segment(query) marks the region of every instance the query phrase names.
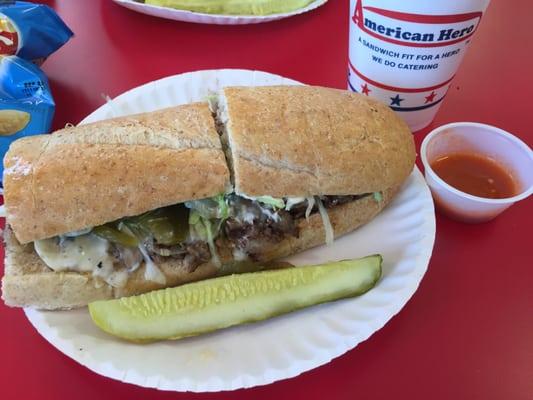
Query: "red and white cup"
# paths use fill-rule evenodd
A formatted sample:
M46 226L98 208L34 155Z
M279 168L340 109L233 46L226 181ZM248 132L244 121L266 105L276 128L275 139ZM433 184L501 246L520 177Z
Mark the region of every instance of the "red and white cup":
M435 116L482 18L484 12L490 0L463 0L401 1L379 0L351 0L349 39L349 61L348 84L349 89L377 99L387 104L405 120L413 132L428 126Z

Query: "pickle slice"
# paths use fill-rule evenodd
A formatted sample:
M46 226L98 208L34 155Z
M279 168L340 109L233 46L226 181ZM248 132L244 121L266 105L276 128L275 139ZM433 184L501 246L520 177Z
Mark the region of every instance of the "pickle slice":
M355 260L347 260L312 266L294 268L226 276L156 291L136 296L112 300L92 302L89 306L90 315L97 326L108 333L131 341L144 342L166 339L177 339L200 334L240 324L262 320L317 304L363 294L375 286L381 275L382 258L379 254Z
M119 230L111 224L106 224L93 228L92 232L98 236L111 242L120 244L127 247L135 247L139 244L139 240L137 238Z
M189 229L188 218L189 210L182 204L179 204L157 209L135 217L128 218L123 221L129 228L141 238L150 234L159 244L168 245L173 245L181 242L186 239Z

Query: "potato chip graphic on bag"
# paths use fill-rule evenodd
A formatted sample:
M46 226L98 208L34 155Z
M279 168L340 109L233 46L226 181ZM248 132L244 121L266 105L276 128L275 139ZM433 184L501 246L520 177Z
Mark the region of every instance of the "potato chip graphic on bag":
M9 136L15 134L23 129L27 126L30 121L31 117L29 113L24 111L16 110L0 110L0 136Z
M62 46L72 37L73 33L52 8L46 5L32 3L25 1L0 1L0 55L16 55L24 59L35 62L41 62Z
M0 15L0 54L5 55L14 55L17 53L20 40L19 41L19 36L17 31L12 23L6 16Z
M31 62L16 56L0 56L0 159L4 156L13 141L26 136L47 133L50 129L55 107L48 81L43 71ZM0 181L3 167L0 162Z

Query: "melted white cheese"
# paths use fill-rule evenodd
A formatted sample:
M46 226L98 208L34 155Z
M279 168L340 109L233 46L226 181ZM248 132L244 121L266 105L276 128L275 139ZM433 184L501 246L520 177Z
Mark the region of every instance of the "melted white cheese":
M123 287L127 281L130 273L140 266L140 261L136 261L128 268L115 268L114 259L110 254L109 241L92 234L86 234L73 237L57 237L35 241L34 246L37 253L49 268L57 272L64 271L89 272L114 287ZM150 258L144 246L138 246L143 256L145 264L145 279L163 284L166 280L163 274Z
M123 286L127 279L123 272L114 268L112 255L111 257L109 253L109 242L95 235L88 234L69 238L53 238L35 241L34 246L37 253L49 268L55 271L66 271L89 272L105 281L113 286Z

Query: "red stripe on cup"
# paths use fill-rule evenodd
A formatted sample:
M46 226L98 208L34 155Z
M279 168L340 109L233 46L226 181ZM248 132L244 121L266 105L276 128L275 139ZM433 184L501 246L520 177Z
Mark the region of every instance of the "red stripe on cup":
M398 12L369 6L364 6L363 9L394 19L404 21L420 23L437 24L453 23L462 22L477 18L481 18L482 14L481 12L477 12L449 15L432 15L414 14Z
M355 74L368 83L379 88L396 92L407 93L413 93L424 92L434 90L442 87L448 84L453 80L454 76L444 82L429 87L417 88L403 88L391 86L375 81L367 77L361 73L352 65L351 61L349 61L350 67Z

